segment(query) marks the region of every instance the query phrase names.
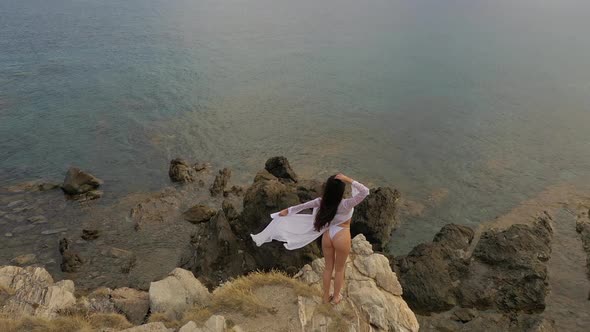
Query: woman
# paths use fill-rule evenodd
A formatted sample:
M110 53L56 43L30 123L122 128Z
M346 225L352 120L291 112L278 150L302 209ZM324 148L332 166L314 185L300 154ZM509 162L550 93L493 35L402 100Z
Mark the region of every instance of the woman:
M290 250L301 248L323 235L322 240L322 249L325 259L325 269L323 275L323 302L337 304L342 300L341 290L344 280L345 264L351 248L350 222L354 209L369 193L369 189L360 183L342 174L338 174L328 178L325 184L323 196L299 205L290 207L277 213L271 214L273 220L261 233L251 236L258 246L273 240L285 242L284 246ZM351 184L353 197L344 199L345 183ZM312 215L296 214L301 211L310 208L314 209ZM333 295L329 294L332 276L335 270Z

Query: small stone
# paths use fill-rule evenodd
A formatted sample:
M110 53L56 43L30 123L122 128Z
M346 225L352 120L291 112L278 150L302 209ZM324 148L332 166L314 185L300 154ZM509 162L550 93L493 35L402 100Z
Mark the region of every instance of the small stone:
M38 216L33 216L28 218L27 220L32 223L36 224L40 224L48 222L47 221L46 217L45 217L42 215L36 215Z
M100 231L98 230L84 229L83 228L81 238L87 241L89 241L94 240L98 238L100 234Z
M5 237L11 237L14 235L12 233L8 232L6 234L5 232Z
M42 235L48 235L55 234L67 231L67 228L56 228L58 229L54 229L46 230L41 232Z
M206 222L210 220L216 213L217 211L205 205L200 205L200 204L192 207L183 213L184 219L194 224Z
M13 201L7 204L6 206L9 208L11 208L24 203L26 201L22 200L16 200L18 201Z
M25 265L29 265L35 262L36 260L36 255L34 254L27 254L23 255L20 255L12 259L11 262L13 264L21 266Z

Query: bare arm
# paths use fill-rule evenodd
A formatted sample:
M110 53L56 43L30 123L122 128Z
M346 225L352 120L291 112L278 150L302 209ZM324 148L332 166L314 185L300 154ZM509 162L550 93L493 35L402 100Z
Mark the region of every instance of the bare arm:
M316 198L316 199L297 205L290 207L287 209L282 210L279 214L281 216L296 214L301 211L307 209L320 207L321 198Z
M342 181L350 183L353 188L353 197L342 200L342 205L347 211L353 208L361 202L369 195L370 191L367 187L357 181L354 180L349 177L339 173L336 177Z

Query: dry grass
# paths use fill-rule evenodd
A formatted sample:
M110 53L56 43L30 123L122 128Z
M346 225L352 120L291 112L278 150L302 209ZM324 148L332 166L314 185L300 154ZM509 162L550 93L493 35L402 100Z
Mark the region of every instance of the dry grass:
M0 316L0 331L5 332L68 332L89 332L93 330L89 322L82 317L76 316L69 316L59 317L52 320L36 317L25 316L14 318L7 315Z
M172 312L156 312L158 313L153 313L149 316L148 321L148 323L157 322L162 322L168 328L172 328L176 329L182 326L182 323L178 317Z
M213 314L209 309L210 308L205 308L195 307L183 313L182 322L182 326L190 321L193 321L199 325L200 325L206 322Z
M332 319L328 328L328 331L346 331L350 329L350 323L355 317L354 313L349 305L343 302L346 306L339 311L331 304L320 304L315 308L315 313L328 317Z
M123 315L114 313L96 313L98 314L93 314L88 317L87 320L93 328L99 329L104 328L112 328L118 330L126 329L133 326Z
M288 287L292 289L296 295L308 297L319 296L320 294L317 290L278 271L272 271L267 273L255 272L245 276L239 277L224 284L219 287L213 292L213 296L211 308L214 312L230 310L240 312L246 316L251 317L264 313L271 312L272 307L258 299L253 293L254 290L263 286L270 286L274 285Z

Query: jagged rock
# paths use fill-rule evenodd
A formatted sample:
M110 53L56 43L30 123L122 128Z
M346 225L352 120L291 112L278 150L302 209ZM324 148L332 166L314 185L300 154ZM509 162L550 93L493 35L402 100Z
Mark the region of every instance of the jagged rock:
M404 298L413 310L419 313L439 312L450 309L457 304L456 295L459 280L468 272L468 262L463 257L463 253L468 247L473 237L473 231L464 226L450 224L444 226L435 237L437 241L416 246L407 256L397 256L395 269L399 276L404 290Z
M77 252L73 251L70 247L72 243L66 238L64 238L59 241L59 251L62 256L62 261L60 265L62 272L75 272L79 270L82 265L83 265L84 261Z
M179 314L194 306L205 306L209 304L211 295L205 286L203 286L199 280L195 278L192 272L180 268L176 268L170 273L168 277L150 284L149 293L149 299L151 312L172 312Z
M71 167L68 171L62 185L62 189L66 194L71 195L79 195L87 193L96 189L103 183L101 180L88 173L81 170L75 167Z
M280 156L276 156L278 157L273 157L267 160L265 164L265 169L277 178L282 181L291 182L297 182L297 176L291 167L286 157Z
M582 241L583 247L586 253L587 257L586 261L587 271L587 275L590 279L590 211L582 213L577 219L576 224L576 230L580 235ZM590 293L589 298L590 300Z
M161 322L153 322L155 323L150 323L138 326L123 330L120 332L174 332L174 328L166 328L166 326Z
M54 284L52 277L45 269L38 267L29 267L23 268L12 266L0 267L0 289L5 289L14 294L6 300L6 301L0 312L10 314L26 314L36 316L51 318L57 316L58 312L69 308L76 303L74 284L71 280L63 280Z
M36 262L36 255L34 254L23 254L25 255L20 255L12 259L10 263L20 266L28 265L32 264Z
M397 206L397 202L400 196L399 192L386 187L381 187L376 189L371 189L369 196L356 206L351 225L351 235L364 234L376 250L383 250L386 246L390 239L392 232L397 225L396 214Z
M362 234L355 237L352 241L352 251L346 269L346 281L344 289L345 296L344 305L351 306L358 317L350 321L358 319L362 323L354 323L354 330L391 331L418 331L419 327L416 317L401 296L402 290L396 275L391 269L387 260L383 255L373 253L371 246ZM320 290L322 281L321 277L324 267L323 258L315 260L311 265L305 265L295 278ZM314 312L317 304L312 301L299 298L300 318L304 326L303 330L311 330L320 325ZM325 323L329 323L329 319L325 317L318 317Z
M190 321L186 324L180 328L178 332L225 332L227 329L227 325L226 320L223 316L217 315L213 315L202 325L204 326L200 327L194 322Z
M191 241L181 258L180 265L181 267L192 271L195 275L199 275L208 286L213 286L224 280L240 275L248 271L254 270L256 267L251 256L240 247L237 237L233 233L224 213L221 209L209 222L198 229L196 233L191 236Z
M234 220L239 218L239 214L236 208L229 200L225 199L222 203L222 209L228 220Z
M216 213L217 211L205 205L198 204L192 207L183 213L184 219L190 222L195 224L209 221Z
M194 168L189 165L186 161L180 158L177 158L170 161L169 174L170 179L174 182L185 183L189 183L194 181Z
M238 222L232 224L235 234L243 240L247 247L247 251L252 254L256 262L256 266L261 269L269 269L276 268L285 271L296 271L306 264L310 262L321 254L317 244L313 243L297 250L287 251L281 243L275 241L264 245L263 251L255 245L248 234L255 234L263 230L271 220L270 214L302 202L298 194L303 190L299 189L302 185L281 182L275 177L266 171L260 171L256 177L254 182L246 191L243 201L243 210Z
M243 195L244 191L244 188L240 186L237 186L233 185L229 190L225 190L223 191L223 195L224 197L228 197L231 193L232 194L236 196L240 196Z
M227 168L223 168L222 170L219 170L219 172L216 176L213 183L210 188L210 192L213 197L220 196L218 195L222 194L231 176L231 170Z
M72 311L76 312L77 310L80 314L105 313L113 313L117 312L115 307L111 299L112 290L108 288L101 287L93 291L85 297L82 297L77 301L76 308Z
M141 324L144 320L149 310L149 294L146 292L124 287L126 288L119 288L112 291L111 298L115 308L126 316L129 321L134 324Z

